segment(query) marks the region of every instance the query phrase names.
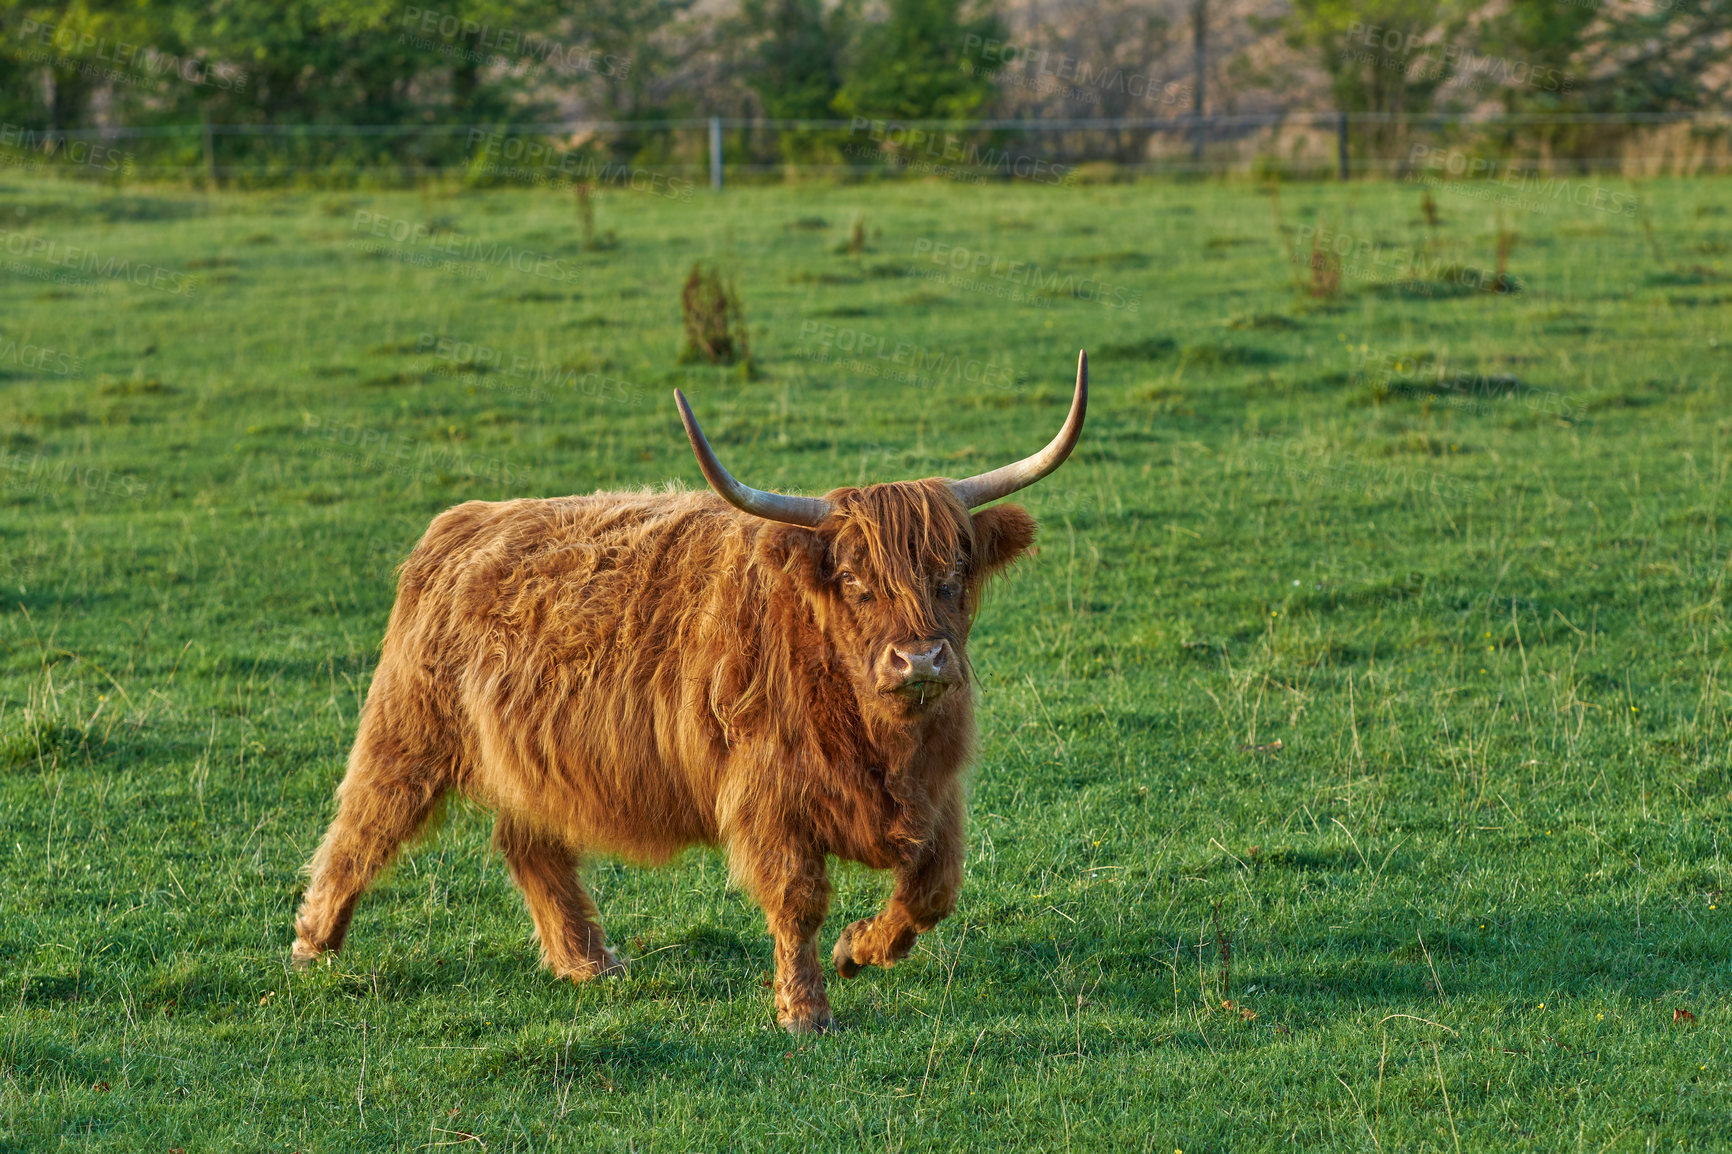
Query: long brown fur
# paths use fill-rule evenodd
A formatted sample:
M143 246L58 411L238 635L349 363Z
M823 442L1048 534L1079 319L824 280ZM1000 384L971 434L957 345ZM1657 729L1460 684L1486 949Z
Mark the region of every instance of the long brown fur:
M891 965L953 908L961 881L964 808L959 778L974 744L973 689L964 646L984 582L1028 549L1035 523L1019 506L995 506L970 515L940 479L836 490L832 517L816 530L768 522L738 511L710 492L637 492L461 505L440 514L407 561L330 830L309 865L310 883L296 921L295 959L302 964L341 946L357 897L454 789L498 813L495 842L526 898L548 967L578 981L618 967L575 869L580 854L604 853L655 864L696 843L724 847L734 876L763 906L775 941L777 1018L791 1031L824 1030L832 1023L815 941L829 906L828 854L894 872L898 883L886 909L843 930L832 959L845 977L867 964ZM897 689L898 647L937 641L949 647L948 691L928 702L925 684Z

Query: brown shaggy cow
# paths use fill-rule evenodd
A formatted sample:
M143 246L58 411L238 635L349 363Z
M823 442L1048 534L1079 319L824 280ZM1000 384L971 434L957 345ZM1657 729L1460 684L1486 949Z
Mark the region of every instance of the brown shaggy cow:
M883 911L844 928L832 956L844 978L871 964L890 966L954 907L962 878L964 806L959 778L976 736L966 640L985 582L1029 549L1037 526L1019 505L972 510L1050 474L1076 445L1087 406L1086 356L1081 357L1070 416L1055 440L1034 457L961 482L933 479L837 489L821 499L769 493L743 486L719 464L678 390L680 414L712 492L648 491L462 504L438 516L402 568L399 588L331 827L308 867L311 879L297 918L293 958L300 965L341 947L357 898L453 789L498 812L495 842L526 899L548 967L578 981L620 968L575 869L580 854L597 852L657 863L696 843L725 847L732 874L762 904L775 941L777 1017L790 1032L824 1031L832 1020L815 942L829 907L828 854L895 872L896 890Z

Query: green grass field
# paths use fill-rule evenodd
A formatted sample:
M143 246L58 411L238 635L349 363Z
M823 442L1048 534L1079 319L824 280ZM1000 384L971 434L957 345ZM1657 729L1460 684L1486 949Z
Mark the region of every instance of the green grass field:
M1441 221L1428 227L1416 185L1187 185L775 188L671 199L607 192L597 204L598 250L583 248L571 197L542 192L204 195L13 181L0 193L0 1150L718 1150L722 1149L1723 1150L1732 1131L1732 917L1722 845L1729 809L1729 246L1725 185L1605 181L1641 214L1559 203L1496 208L1460 187L1433 189ZM586 871L630 975L575 988L539 971L528 918L487 841L490 818L460 806L363 901L341 959L303 975L287 968L298 871L323 830L393 595L392 570L436 512L459 501L700 480L669 396L681 384L727 463L754 485L803 489L982 469L1037 449L1062 420L1077 348L1090 349L1095 393L1082 448L1025 500L1043 524L1040 552L996 589L973 635L983 722L962 905L902 966L831 984L840 1033L795 1041L775 1029L763 919L704 851L655 871L600 860ZM679 287L696 258L732 273L748 318L758 373L680 364ZM887 894L887 877L844 866L823 946ZM1345 248L1336 295L1312 296L1308 235ZM1518 234L1506 268L1521 292L1477 291L1494 269L1500 228ZM845 251L858 214L866 251Z

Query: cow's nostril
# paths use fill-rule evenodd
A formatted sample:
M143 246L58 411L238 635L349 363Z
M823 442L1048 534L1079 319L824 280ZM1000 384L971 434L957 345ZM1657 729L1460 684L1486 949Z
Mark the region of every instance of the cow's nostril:
M892 647L890 665L892 672L905 680L912 681L934 678L943 671L946 660L946 647L942 642L925 650L907 649Z

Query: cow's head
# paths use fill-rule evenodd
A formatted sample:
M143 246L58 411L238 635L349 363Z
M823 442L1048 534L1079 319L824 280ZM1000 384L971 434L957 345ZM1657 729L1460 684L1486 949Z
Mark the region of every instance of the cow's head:
M708 483L730 503L750 514L801 528L789 533L789 555L863 707L883 718L911 719L940 708L969 677L965 644L984 583L1025 552L1035 536L1035 521L1022 507L1010 504L970 511L1028 486L1060 467L1079 439L1087 408L1087 360L1080 355L1075 391L1068 419L1049 446L1029 458L965 480L935 478L836 490L820 498L765 492L740 483L719 463L679 390L675 397L690 440Z

